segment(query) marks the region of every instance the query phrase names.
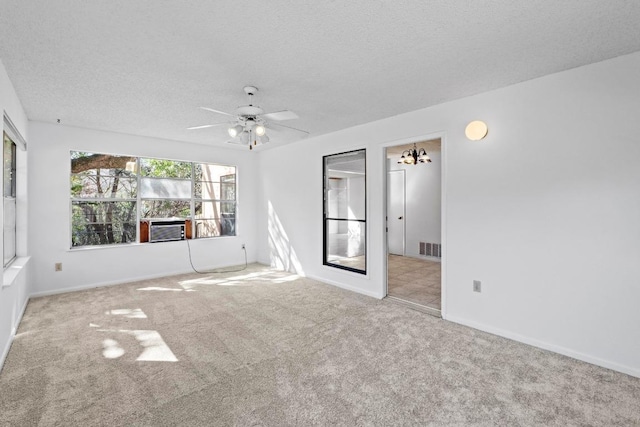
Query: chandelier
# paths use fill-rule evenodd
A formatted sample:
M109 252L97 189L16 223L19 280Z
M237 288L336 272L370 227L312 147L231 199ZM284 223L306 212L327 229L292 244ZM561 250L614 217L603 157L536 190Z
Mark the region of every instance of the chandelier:
M403 151L401 157L398 161L398 164L409 164L428 163L432 162L425 149L423 147L418 150L415 142L412 149L406 150Z

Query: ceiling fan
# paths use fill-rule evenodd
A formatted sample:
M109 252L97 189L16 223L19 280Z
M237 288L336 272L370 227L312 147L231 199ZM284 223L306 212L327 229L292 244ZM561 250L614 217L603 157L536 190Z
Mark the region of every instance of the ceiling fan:
M249 97L249 104L238 107L233 114L218 110L206 107L200 107L201 109L212 112L233 117L235 119L225 122L191 127L187 130L194 130L227 125L229 135L232 139L226 142L236 144L248 144L250 149L259 144L267 143L269 140L266 130L272 126L279 127L309 135L310 132L273 122L280 121L297 119L298 115L291 111L285 110L267 113L260 107L253 104L253 96L258 92L258 88L254 86L245 86L244 91Z

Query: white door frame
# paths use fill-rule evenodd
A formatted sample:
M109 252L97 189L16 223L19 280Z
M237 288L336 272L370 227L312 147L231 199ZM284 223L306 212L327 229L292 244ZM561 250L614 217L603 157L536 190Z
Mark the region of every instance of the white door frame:
M447 305L447 251L448 247L447 242L446 210L447 188L446 182L447 172L447 151L446 132L435 132L428 134L414 136L397 140L390 141L380 144L381 156L383 163L382 170L384 174L383 185L384 202L382 207L384 211L383 214L386 219L387 215L387 175L388 171L386 153L387 148L393 146L417 143L423 141L440 138L441 144L441 240L442 245L441 248L441 314L442 318L446 320ZM388 246L386 236L386 221L383 221L383 231L385 238L383 239L384 251L384 296L388 295Z

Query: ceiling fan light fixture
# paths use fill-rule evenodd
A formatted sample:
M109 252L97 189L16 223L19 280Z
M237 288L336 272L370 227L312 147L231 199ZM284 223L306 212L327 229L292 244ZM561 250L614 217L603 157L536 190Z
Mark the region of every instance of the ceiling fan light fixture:
M242 131L240 134L240 138L243 143L248 143L250 138L249 132L247 131Z
M260 142L264 144L265 143L269 142L270 138L265 134L261 135L263 136L259 136L259 138Z
M259 124L254 129L256 135L261 136L265 135L266 131L265 127L264 126Z
M237 125L228 128L228 132L231 137L234 138L243 132L243 127L239 125Z

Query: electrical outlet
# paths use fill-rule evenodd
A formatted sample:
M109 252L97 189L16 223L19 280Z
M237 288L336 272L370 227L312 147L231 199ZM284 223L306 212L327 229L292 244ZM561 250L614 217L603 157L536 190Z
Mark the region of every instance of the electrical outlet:
M476 292L480 293L481 291L481 281L477 280L474 280L473 283L473 291Z
M241 249L245 250L243 249L245 249L245 245L243 242Z
M55 263L54 267L56 272L62 271L62 263Z

